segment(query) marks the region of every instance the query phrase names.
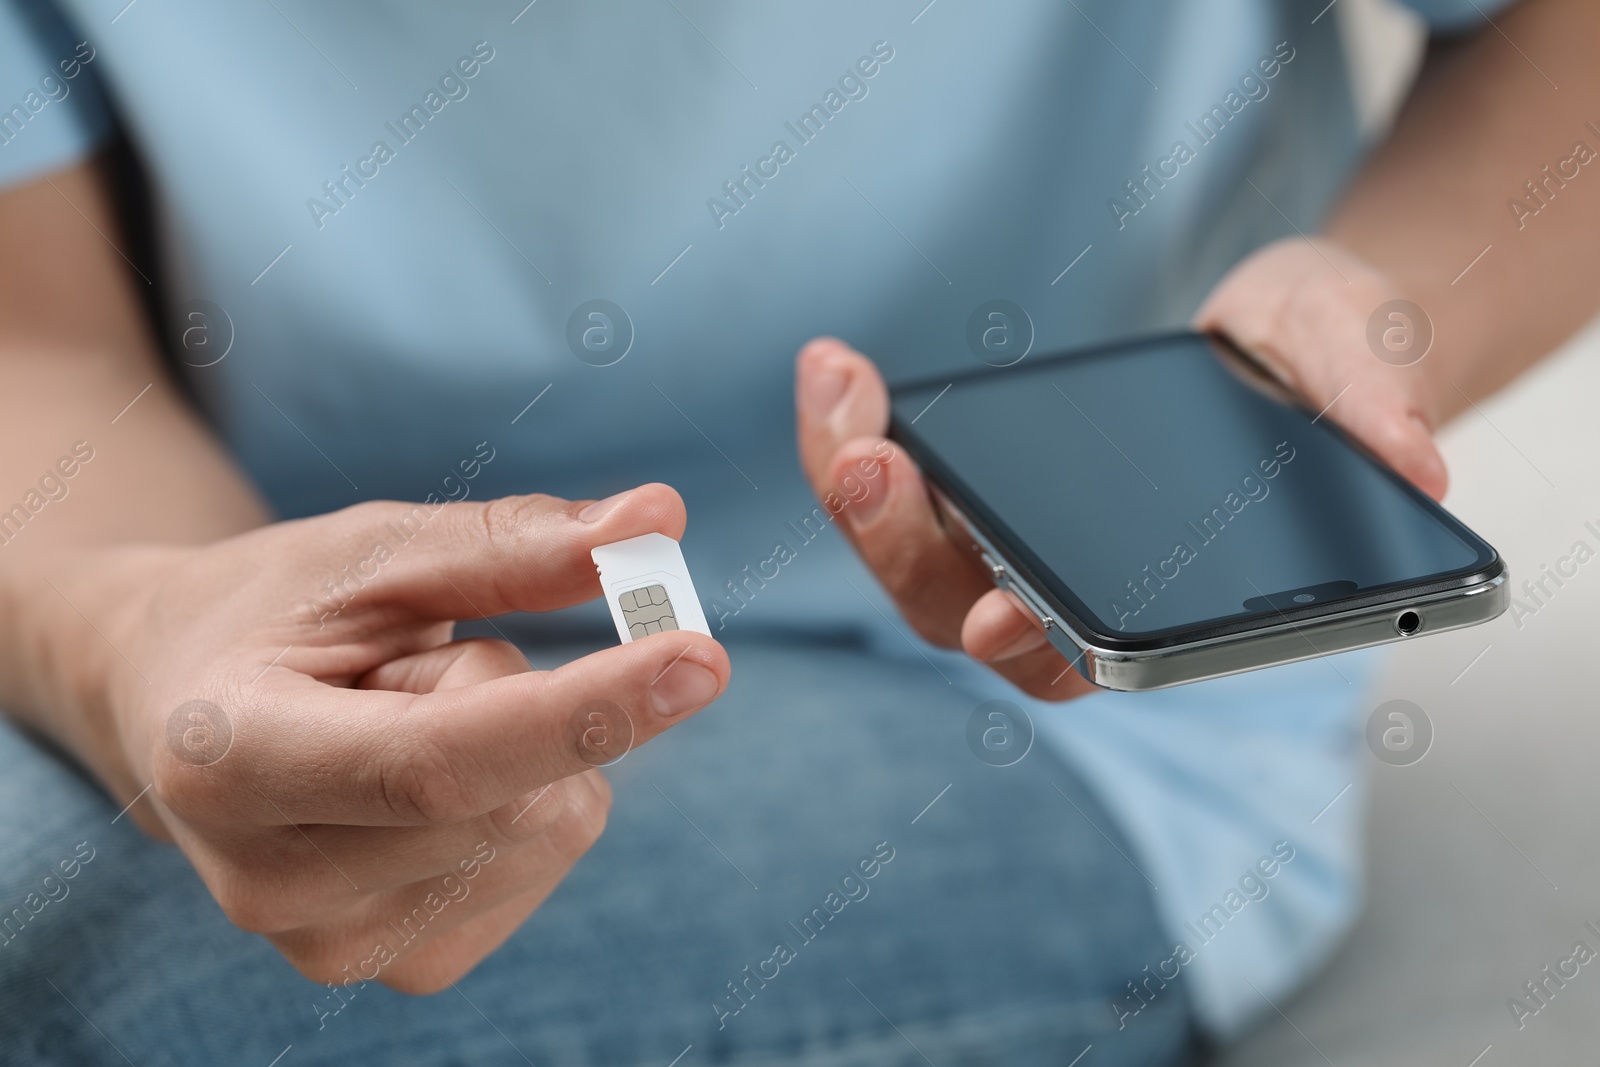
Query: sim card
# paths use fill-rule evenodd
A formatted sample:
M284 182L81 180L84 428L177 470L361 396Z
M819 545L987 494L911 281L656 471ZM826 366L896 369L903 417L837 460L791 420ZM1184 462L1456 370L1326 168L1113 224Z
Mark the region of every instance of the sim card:
M621 640L626 643L651 634L680 629L711 635L678 542L660 533L651 533L591 549L591 556L598 569L603 592Z

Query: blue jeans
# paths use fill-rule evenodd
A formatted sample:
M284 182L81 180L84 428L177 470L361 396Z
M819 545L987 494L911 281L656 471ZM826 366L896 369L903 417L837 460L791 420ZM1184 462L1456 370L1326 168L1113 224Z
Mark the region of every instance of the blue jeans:
M370 983L339 994L302 978L262 939L231 927L178 850L149 841L80 772L3 721L0 728L0 916L0 1064L226 1064L287 1067L315 1064L806 1065L990 1064L1065 1067L1092 1045L1081 1067L1192 1063L1197 1041L1181 977L1120 1031L1110 1002L1169 948L1127 844L1092 796L1041 744L1013 767L991 767L968 750L966 722L980 700L1004 694L962 692L919 663L884 662L845 640L733 642L734 684L719 704L608 768L616 796L607 832L532 920L452 990L419 999Z

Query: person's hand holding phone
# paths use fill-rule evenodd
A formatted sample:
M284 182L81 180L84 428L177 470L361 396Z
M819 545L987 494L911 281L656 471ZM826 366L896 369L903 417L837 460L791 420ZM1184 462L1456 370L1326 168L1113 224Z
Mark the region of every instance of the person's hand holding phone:
M1382 359L1373 347L1370 325L1377 316L1381 334L1395 328L1409 330L1408 344L1425 343L1422 330L1431 336L1431 325L1402 317L1390 322L1381 309L1406 295L1387 276L1341 246L1325 238L1289 238L1267 245L1239 263L1215 288L1193 320L1194 329L1225 334L1283 382L1314 411L1322 411L1401 475L1437 501L1442 499L1448 486L1447 467L1433 439L1434 429L1453 403L1443 403L1434 371L1439 363L1425 359L1425 352L1386 352Z
M797 418L801 463L816 494L850 499L841 510L841 526L918 634L940 647L960 647L1035 697L1067 700L1093 688L1048 641L1040 624L1010 593L997 589L973 552L948 536L913 459L886 442L890 397L872 361L834 338L819 338L802 349L797 362ZM1377 357L1368 342L1368 324L1377 308L1404 295L1382 274L1332 242L1297 239L1271 244L1240 263L1214 290L1194 321L1195 328L1226 334L1280 378L1314 410L1323 410L1389 465L1438 500L1448 484L1444 464L1432 438L1437 393L1423 362L1402 367ZM847 490L858 485L861 471L883 467L859 501Z
M375 980L408 992L436 991L462 975L509 936L557 885L603 829L611 794L597 767L686 718L722 693L731 670L724 649L708 637L686 630L654 635L540 673L503 640L451 640L455 619L568 607L600 593L591 548L653 531L679 538L686 522L682 501L668 486L646 485L597 503L533 496L431 506L375 501L316 518L273 524L205 546L98 549L52 560L39 600L59 606L57 631L91 663L74 674L81 736L64 738L150 831L175 839L235 924L266 935L302 973L319 981Z
M799 352L796 381L798 442L802 466L819 499L834 495L849 502L840 511L841 528L896 602L902 614L921 637L940 647L963 649L1033 696L1066 700L1093 689L1048 642L1041 627L1009 593L996 589L969 549L949 538L914 461L886 439L890 408L886 386L873 362L834 338L818 338ZM878 471L862 483L863 471Z

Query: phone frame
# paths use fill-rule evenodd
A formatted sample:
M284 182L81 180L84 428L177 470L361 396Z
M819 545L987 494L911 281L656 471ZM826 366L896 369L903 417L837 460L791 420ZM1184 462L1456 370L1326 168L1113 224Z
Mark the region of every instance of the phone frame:
M1041 623L1049 640L1088 681L1108 689L1134 691L1158 689L1475 625L1496 618L1509 606L1508 570L1498 551L1331 422L1324 429L1343 442L1477 552L1478 559L1465 569L1422 577L1307 605L1130 636L1106 632L1086 618L1094 614L941 458L910 424L895 416L891 402L890 435L921 468L934 504L952 537L969 548L999 588L1010 591ZM1259 377L1267 373L1224 336L1177 331L1043 356L1030 364L1106 357L1123 350L1185 339L1204 339ZM893 385L891 395L1001 373L1011 368L980 367L952 375L930 376ZM1278 388L1277 399L1310 420L1314 416L1307 407ZM1418 627L1403 633L1398 620L1408 611L1417 614Z

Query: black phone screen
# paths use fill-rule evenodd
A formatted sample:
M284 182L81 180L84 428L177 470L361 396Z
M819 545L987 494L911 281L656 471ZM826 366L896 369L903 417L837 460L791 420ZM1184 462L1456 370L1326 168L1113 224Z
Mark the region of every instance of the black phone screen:
M1179 334L1081 353L1073 353L892 388L893 433L932 477L1056 598L1102 635L1143 638L1256 619L1314 617L1348 601L1466 578L1498 564L1494 549L1319 418L1279 396L1222 343L1199 334Z

